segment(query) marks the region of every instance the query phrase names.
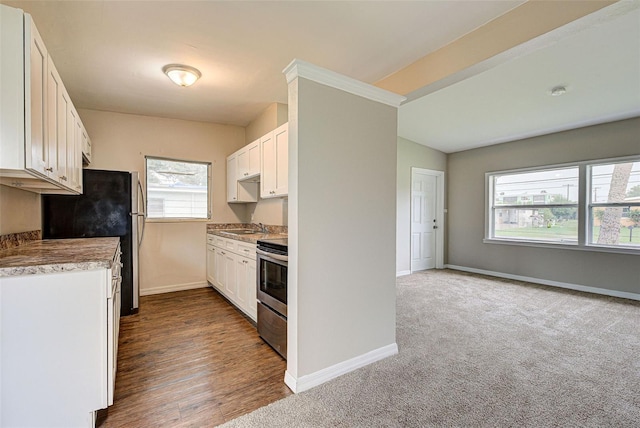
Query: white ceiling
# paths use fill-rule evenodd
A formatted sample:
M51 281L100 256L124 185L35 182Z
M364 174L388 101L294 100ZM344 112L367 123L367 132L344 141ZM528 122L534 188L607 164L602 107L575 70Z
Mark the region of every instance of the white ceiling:
M76 107L245 126L272 102L287 103L287 87L282 71L295 57L368 83L373 83L514 8L524 1L425 1L411 2L389 1L379 2L223 1L0 1L21 8L32 15ZM181 88L174 85L160 70L168 63L184 63L198 68L203 76L192 88Z
M620 3L585 17L554 32L531 41L526 46L515 49L513 55L506 54L502 63L430 94L404 104L399 111L399 136L448 153L569 129L631 117L640 116L640 1ZM557 85L564 85L568 91L563 96L551 97L550 90Z
M264 1L0 1L31 13L76 107L245 126L273 102L287 103L287 88L282 70L292 59L298 58L368 83L375 82L522 4L524 0L334 2ZM620 2L469 69L408 95L409 101L399 109L399 135L447 153L602 122L640 115L640 1L634 0ZM172 84L160 70L168 63L184 63L198 68L204 76L191 88L181 88ZM551 87L566 84L568 92L560 98L547 95Z

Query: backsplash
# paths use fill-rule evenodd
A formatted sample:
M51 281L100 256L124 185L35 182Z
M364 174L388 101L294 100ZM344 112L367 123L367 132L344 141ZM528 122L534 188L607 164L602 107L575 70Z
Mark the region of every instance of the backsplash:
M215 230L238 229L240 228L245 229L253 229L257 231L259 230L259 226L255 224L245 223L226 223L222 224L209 223L207 226L207 232ZM270 225L263 225L267 229L267 233L278 234L288 234L288 226Z
M2 235L0 235L0 250L3 250L16 247L30 241L42 239L42 230L35 230L33 231L24 232Z

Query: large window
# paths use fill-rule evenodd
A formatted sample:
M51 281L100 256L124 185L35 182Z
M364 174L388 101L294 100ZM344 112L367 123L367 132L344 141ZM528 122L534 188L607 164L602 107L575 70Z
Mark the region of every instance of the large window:
M150 157L146 157L147 217L151 219L210 219L210 163L187 161Z
M633 162L623 162L596 164L590 166L589 175L590 190L588 207L589 215L588 242L593 245L618 246L628 246L640 248L640 161Z
M579 171L577 166L567 168L499 174L493 175L491 181L493 194L491 211L492 221L492 237L501 239L577 243L578 237L577 213L578 209L578 187Z
M485 237L487 241L538 245L542 244L567 245L571 247L631 251L640 250L640 157L620 160L578 163L572 165L550 166L544 168L487 173L487 224Z

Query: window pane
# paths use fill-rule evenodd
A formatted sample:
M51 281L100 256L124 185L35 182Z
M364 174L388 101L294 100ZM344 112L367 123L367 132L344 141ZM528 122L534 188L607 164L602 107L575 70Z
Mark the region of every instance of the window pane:
M577 167L501 175L494 178L494 206L513 205L529 205L572 204L578 202L578 176L579 172Z
M640 202L640 161L596 165L592 166L590 183L591 203L596 204L612 204L612 206L604 206L590 207L589 213L591 229L589 244L612 246L640 246L640 207L636 205ZM621 203L629 203L629 206L620 206Z
M640 207L636 206L628 207L596 207L591 209L592 224L591 239L591 244L595 244L611 246L629 246L640 247Z
M147 217L152 218L208 218L208 164L178 161L162 159L147 158Z
M628 162L623 163L599 165L593 166L591 172L591 199L593 203L635 202L640 202L640 162Z
M532 209L521 208L513 209L496 209L494 217L494 238L526 240L571 243L576 243L578 238L577 208L568 207L556 208Z

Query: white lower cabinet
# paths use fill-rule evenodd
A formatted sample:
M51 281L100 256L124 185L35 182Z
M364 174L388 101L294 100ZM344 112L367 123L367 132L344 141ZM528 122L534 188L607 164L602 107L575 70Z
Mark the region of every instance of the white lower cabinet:
M256 290L257 280L255 244L248 243L220 237L208 235L207 254L207 280L217 290L251 318L255 321L257 317Z
M112 404L116 373L120 307L120 253L118 249L111 268L0 277L0 302L2 349L0 388L0 426L13 427L92 427L95 421L95 412Z

